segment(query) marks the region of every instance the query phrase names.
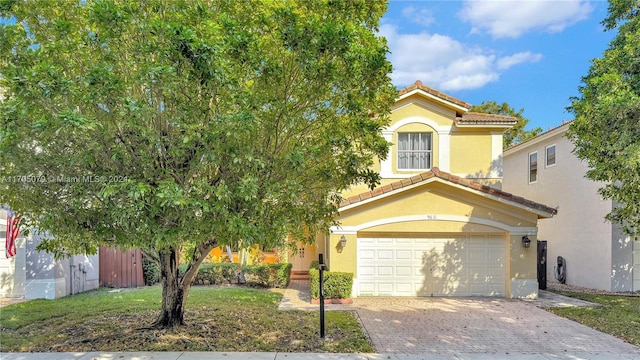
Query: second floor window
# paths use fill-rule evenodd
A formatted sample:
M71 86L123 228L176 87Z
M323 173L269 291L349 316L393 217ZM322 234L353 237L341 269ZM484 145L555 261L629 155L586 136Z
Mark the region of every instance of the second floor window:
M431 168L432 156L432 133L424 132L420 132L416 133L398 133L398 170L426 170Z
M550 146L546 147L546 165L547 167L552 166L556 164L556 148L555 144Z
M535 152L529 154L529 183L533 183L537 181L537 152Z

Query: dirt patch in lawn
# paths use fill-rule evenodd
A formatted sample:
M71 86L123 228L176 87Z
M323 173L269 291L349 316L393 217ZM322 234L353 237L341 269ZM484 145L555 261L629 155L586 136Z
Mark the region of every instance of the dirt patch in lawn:
M374 350L353 313L349 312L327 312L326 317L326 340L319 339L319 316L318 312L292 311L277 311L277 304L281 295L265 291L246 289L197 288L192 290L185 314L185 325L172 329L159 329L147 328L158 315L157 290L147 289L118 294L109 293L70 297L52 301L16 304L3 309L0 337L0 351L69 352L114 351L222 351L317 352L370 352Z

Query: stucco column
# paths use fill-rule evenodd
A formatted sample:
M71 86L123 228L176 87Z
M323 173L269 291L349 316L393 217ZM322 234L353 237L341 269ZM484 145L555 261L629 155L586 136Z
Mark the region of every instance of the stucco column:
M491 135L491 139L492 161L490 170L489 177L498 179L502 179L503 175L502 161L503 145L503 136L502 132L493 132Z
M536 299L538 295L537 266L537 239L536 235L523 233L511 233L509 237L509 245L508 250L510 262L508 274L510 281L509 298L519 298ZM531 241L530 248L524 248L522 244L522 236L527 235Z
M439 142L438 150L439 155L439 159L438 163L439 169L446 172L450 172L450 160L451 162L450 153L450 128L448 127L445 129L439 128L437 131Z
M388 152L387 156L385 160L381 160L381 165L380 176L383 178L388 178L393 177L392 160L392 146L390 146ZM392 142L394 129L382 130L382 135L387 142Z

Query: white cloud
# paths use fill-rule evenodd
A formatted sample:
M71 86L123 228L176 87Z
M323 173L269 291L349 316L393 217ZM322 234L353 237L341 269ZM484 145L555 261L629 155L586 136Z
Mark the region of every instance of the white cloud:
M528 52L518 53L507 56L497 56L490 50L467 45L445 35L431 34L425 32L414 34L399 34L396 26L389 24L382 24L379 33L387 38L391 53L389 59L395 68L391 76L394 84L403 87L420 80L426 85L445 91L480 88L487 84L498 80L501 71L521 63L539 61L541 55Z
M530 62L531 63L540 61L542 59L542 55L533 53L526 51L528 52L521 52L508 56L502 58L498 60L496 65L499 70L505 70L515 65L526 62Z
M540 31L552 33L561 32L567 27L587 18L593 10L593 6L586 0L561 0L501 1L494 0L490 1L482 1L466 0L462 9L459 14L462 20L468 22L472 25L472 32L479 33L487 32L497 39L507 37L516 38L530 31Z
M403 8L402 13L403 17L404 17L413 23L424 26L428 26L432 24L435 20L435 18L430 10L423 8L416 8L412 6L407 7Z

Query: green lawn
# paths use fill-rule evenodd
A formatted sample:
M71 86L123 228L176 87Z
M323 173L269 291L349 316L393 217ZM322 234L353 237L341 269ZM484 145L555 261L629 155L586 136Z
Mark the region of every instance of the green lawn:
M596 295L580 293L566 292L557 292L560 294L573 297L592 302L601 304L601 307L584 307L558 308L550 309L550 311L560 316L571 319L600 331L617 337L637 346L640 346L640 297L633 297L617 295Z
M375 352L352 312L326 312L326 337L324 341L319 339L319 312L289 311L277 311L282 294L266 290L231 287L222 288L210 287L193 287L187 303L185 317L186 325L174 330L145 329L155 318L161 302L161 289L157 286L114 293L104 289L54 300L35 300L8 306L0 309L0 351L160 351L249 351L294 352Z

